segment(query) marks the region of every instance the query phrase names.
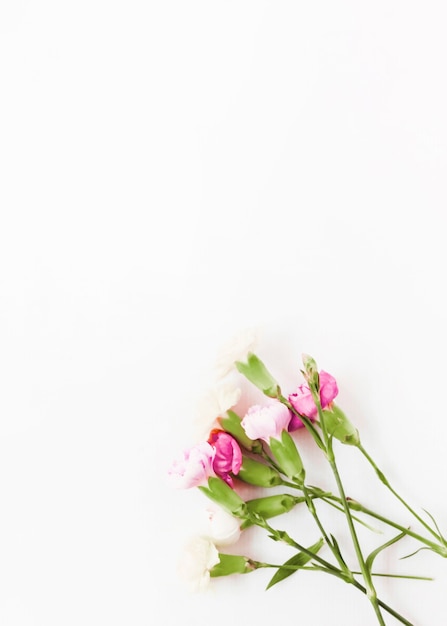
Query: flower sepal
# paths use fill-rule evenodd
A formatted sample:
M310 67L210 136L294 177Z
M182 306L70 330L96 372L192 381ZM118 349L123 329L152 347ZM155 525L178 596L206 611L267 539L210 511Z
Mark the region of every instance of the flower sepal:
M309 388L313 390L318 393L319 389L319 376L317 364L314 358L307 354L303 354L302 359L305 370L306 371L302 371L303 375L307 382L309 386Z
M275 398L279 398L281 395L281 391L278 383L270 373L264 364L255 354L250 352L248 354L246 362L236 361L236 366L239 372L242 374L268 397Z
M226 416L218 418L218 421L222 429L233 436L238 442L242 446L246 449L258 454L263 447L259 441L250 439L241 425L241 419L233 410L228 410Z
M360 446L360 438L358 430L353 425L341 409L333 403L328 408L323 410L324 423L328 433L345 445Z
M216 577L225 576L233 574L243 574L248 573L256 569L256 564L247 557L240 555L223 554L219 552L219 561L210 571L210 577Z
M302 461L294 441L290 434L284 430L281 434L281 440L271 438L269 443L271 450L284 474L301 486L304 482L305 472Z
M269 496L248 500L246 503L248 510L251 514L255 514L265 519L267 519L281 515L290 512L296 505L304 502L305 500L304 496L294 496L290 494L276 494L278 495ZM242 524L241 529L245 529L253 524L252 519L248 519Z
M243 499L223 480L217 477L210 477L208 480L208 487L202 486L198 487L209 499L217 503L225 510L235 516L241 518L245 518L247 513L247 508Z
M282 479L278 472L272 468L245 455L242 456L242 464L238 474L238 478L247 483L255 486L266 487L266 488L276 486L282 484Z

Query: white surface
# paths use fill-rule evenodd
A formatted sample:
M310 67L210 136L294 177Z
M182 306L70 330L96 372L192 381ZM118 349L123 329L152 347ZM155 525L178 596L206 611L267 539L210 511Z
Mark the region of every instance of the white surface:
M340 583L308 573L264 593L268 573L257 572L242 579L219 580L205 596L188 596L173 575L177 550L203 500L200 493L168 491L163 477L172 457L192 439L193 402L205 382L218 345L243 326L254 325L261 331L260 355L286 386L296 384L301 352L308 352L340 381L340 403L360 428L364 441L390 477L415 505L427 507L447 529L444 389L447 372L445 319L447 111L445 9L443 2L107 2L93 0L71 3L2 1L0 8L1 323L0 466L0 623L6 626L139 625L187 623L225 625L237 615L237 623L304 623L308 626L375 624L367 599ZM447 562L424 552L404 567L436 576L436 582L377 584L384 598L419 626L444 626L447 616L444 602ZM358 472L357 458L343 455L341 463L350 487L380 504L382 490L365 486L372 475ZM255 553L261 545L252 537L246 546ZM302 536L315 537L307 526Z

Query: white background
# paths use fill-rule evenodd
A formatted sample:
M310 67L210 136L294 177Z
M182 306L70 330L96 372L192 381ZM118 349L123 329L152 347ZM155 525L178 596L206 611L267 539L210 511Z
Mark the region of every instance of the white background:
M445 394L447 335L445 321L447 111L445 7L444 1L304 2L81 0L75 2L0 0L0 301L0 623L5 626L116 626L185 623L227 625L229 620L247 624L296 623L353 626L377 623L365 597L335 579L304 572L264 593L269 574L263 571L242 578L217 580L206 595L188 595L175 576L177 553L197 509L206 505L202 493L170 491L164 478L171 459L193 440L194 400L207 380L218 346L245 326L259 329L259 353L289 392L298 383L301 352L310 352L340 383L339 403L361 430L363 441L396 486L417 507L427 507L447 530L445 439L447 435ZM418 626L441 626L446 623L445 592L447 561L426 552L399 563L408 545L401 544L381 567L436 576L436 582L377 582L381 596ZM342 449L340 460L349 491L409 524L408 515L391 503L355 451ZM265 548L275 560L290 553L252 533L240 544L256 559ZM298 538L313 543L317 532L305 521L293 527ZM303 437L303 452L315 461L309 442Z

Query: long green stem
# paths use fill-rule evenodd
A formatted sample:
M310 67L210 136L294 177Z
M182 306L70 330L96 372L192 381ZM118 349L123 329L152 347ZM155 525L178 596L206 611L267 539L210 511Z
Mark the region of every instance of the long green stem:
M362 445L358 445L358 448L373 468L381 481L405 507L437 540L445 547L445 542L441 536L433 530L395 490L391 485L385 475L378 467L372 458L364 448ZM447 548L444 555L447 556Z
M445 557L447 552L443 547L433 542L407 527L405 527L394 521L364 506L358 501L351 498L346 498L350 509L360 512L402 532L427 546L435 552ZM320 499L332 507L344 513L343 507L338 505L342 503L341 498L329 492L322 492L317 488L307 486L310 496L315 499ZM381 532L367 524L361 519L352 515L353 520L365 526L375 532ZM284 481L282 485L302 491L300 486Z
M286 532L275 529L269 525L265 519L258 515L252 515L251 518L252 523L263 528L270 533L271 537L275 540L284 542L307 555L314 561L320 564L319 570L336 577L346 582L351 584L363 593L368 596L368 590L356 580L352 577L347 576L345 572L342 571L318 555L303 546L290 537ZM413 624L376 596L377 605L381 607L403 624L406 626L414 626ZM379 610L381 623L385 625Z
M328 434L321 405L318 391L312 390L312 392L317 409L323 435L323 439L327 450L327 458L330 465L337 484L337 486L355 551L362 575L365 582L368 597L375 611L378 621L381 626L386 626L378 602L377 595L371 575L366 565L361 549L349 506L346 497L343 484L338 469L333 451L332 440Z
M325 569L349 582L345 574L340 570L329 562L324 559L307 548L303 546L290 537L285 531L280 531L274 528L260 515L253 514L249 517L252 523L263 528L270 533L271 537L275 540L284 542L308 556L312 559L320 563Z
M270 568L287 570L296 571L300 570L315 571L322 571L322 567L312 566L306 566L282 565L266 563L261 563L256 561L255 563L257 568ZM434 579L430 577L425 577L421 576L397 574L392 574L377 572L371 572L371 575L377 577L383 577L397 579L402 579L428 581L433 581ZM352 571L351 573L355 575L361 575L361 571Z
M303 484L302 488L306 503L309 511L313 517L326 543L330 549L337 561L342 570L345 571L348 576L352 576L352 572L350 571L341 555L338 547L335 542L331 541L328 536L326 531L318 515L317 511L310 493L305 484Z
M308 491L313 499L320 499L325 502L330 506L335 509L344 513L343 507L336 504L341 502L341 499L330 492L325 492L317 488L311 486L307 486ZM358 523L362 525L367 528L373 532L378 533L382 532L368 524L363 520L353 515L353 519ZM281 485L288 487L298 490L302 492L303 491L302 486L286 481L282 481Z
M348 505L349 503L350 508L363 513L401 531L402 532L424 544L434 551L445 556L445 552L442 547L408 528L406 528L399 524L387 518L364 506L356 500L349 500ZM326 498L331 496L326 496L322 499L326 501Z

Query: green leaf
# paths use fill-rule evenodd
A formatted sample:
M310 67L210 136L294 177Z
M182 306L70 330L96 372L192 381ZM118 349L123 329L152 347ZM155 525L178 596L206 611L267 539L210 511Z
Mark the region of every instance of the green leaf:
M447 544L445 537L442 534L436 521L434 517L430 512L425 509L422 510L430 517L430 518L433 522L438 533L440 538L441 538L445 545L446 544Z
M331 532L331 537L333 545L333 547L337 553L337 554L341 561L346 567L346 563L341 552L338 542L333 534Z
M274 585L288 577L306 565L310 561L312 557L302 552L299 552L281 566L276 572L268 584L266 589L270 588ZM324 541L321 539L307 549L314 554L317 554L323 545Z
M435 551L436 550L432 550L432 548L425 546L418 549L411 553L400 558L399 560L404 560L413 556L420 552L420 551L425 550Z
M375 559L379 553L385 549L398 541L407 535L406 531L400 533L396 536L370 553L365 561L365 565L369 572L372 573L372 566Z
M267 369L262 361L253 353L248 353L247 362L245 363L238 361L236 362L236 366L239 372L243 375L266 395L273 398L278 398L280 394L280 388L277 382Z

